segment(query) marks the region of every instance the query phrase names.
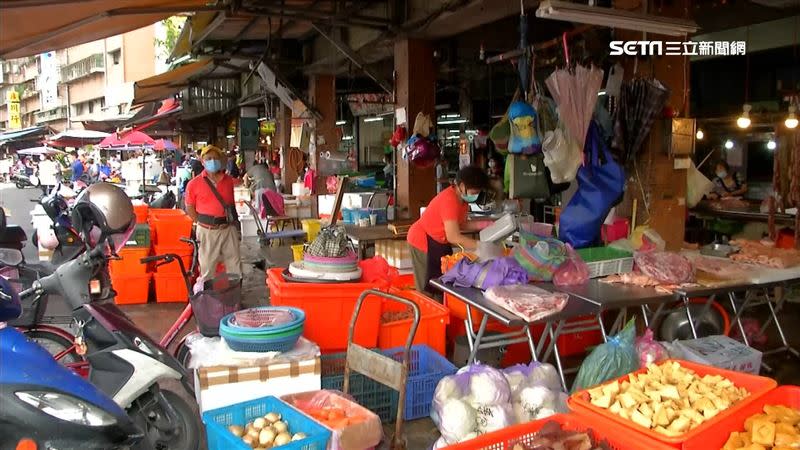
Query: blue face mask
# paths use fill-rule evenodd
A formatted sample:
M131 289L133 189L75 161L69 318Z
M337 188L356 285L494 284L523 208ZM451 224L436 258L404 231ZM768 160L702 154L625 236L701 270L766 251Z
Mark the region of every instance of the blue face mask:
M210 173L215 173L221 170L222 166L220 160L216 159L208 159L210 160L205 160L203 164L206 171Z
M466 202L467 203L474 203L478 200L479 194L462 194L461 196L462 200Z

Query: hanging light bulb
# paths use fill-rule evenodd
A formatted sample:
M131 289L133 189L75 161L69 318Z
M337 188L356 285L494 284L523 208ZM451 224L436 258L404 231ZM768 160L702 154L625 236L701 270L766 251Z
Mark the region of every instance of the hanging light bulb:
M796 113L796 108L794 105L790 105L788 110L789 114L786 119L784 123L787 128L792 129L796 128L798 125L798 119Z
M751 124L751 120L749 116L749 113L751 109L751 105L747 104L743 104L743 109L742 116L738 117L736 122L738 127L744 129L748 128Z
M729 150L733 148L734 146L734 144L732 140L729 139L725 141L724 146L725 148Z
M704 138L704 133L702 129L698 129L696 133L696 139L699 140L703 140Z
M767 143L767 149L770 150L775 150L777 146L776 142L773 140L769 140Z

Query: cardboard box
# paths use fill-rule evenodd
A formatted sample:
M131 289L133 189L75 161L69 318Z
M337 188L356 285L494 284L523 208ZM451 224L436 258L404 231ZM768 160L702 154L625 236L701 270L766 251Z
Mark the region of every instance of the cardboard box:
M758 374L760 370L762 355L759 351L747 346L742 343L724 335L716 335L690 340L678 341L677 344L683 353L686 360L719 368L754 374Z
M196 397L201 414L206 411L271 395L279 397L284 395L321 389L321 362L317 346L316 355L291 356L291 352L280 355L270 362L252 366L222 365L218 366L202 367L194 371Z

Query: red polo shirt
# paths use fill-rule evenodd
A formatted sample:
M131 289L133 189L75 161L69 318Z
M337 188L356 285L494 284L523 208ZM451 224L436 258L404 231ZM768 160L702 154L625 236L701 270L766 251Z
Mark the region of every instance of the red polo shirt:
M185 193L185 205L194 207L196 211L200 214L216 217L226 217L225 210L218 200L205 180L208 174L205 169L201 174L193 178L187 185ZM222 178L214 185L224 201L230 205L234 205L234 185L236 184L233 178L226 174L223 174Z

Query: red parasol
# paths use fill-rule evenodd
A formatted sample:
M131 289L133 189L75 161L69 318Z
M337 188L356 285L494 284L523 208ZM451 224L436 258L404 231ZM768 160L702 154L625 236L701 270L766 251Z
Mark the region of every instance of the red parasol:
M155 141L153 149L157 151L173 151L178 149L177 145L169 139L159 139Z
M144 133L139 131L128 131L126 132L119 132L113 133L98 144L98 147L102 148L123 147L137 147L154 146L156 141Z
M579 145L582 150L586 139L586 134L594 112L598 94L603 80L603 71L592 66L588 67L578 66L573 70L560 69L553 72L546 80L546 84L558 106L560 120L564 122L567 130L571 136Z

